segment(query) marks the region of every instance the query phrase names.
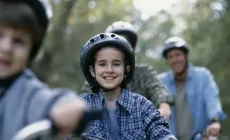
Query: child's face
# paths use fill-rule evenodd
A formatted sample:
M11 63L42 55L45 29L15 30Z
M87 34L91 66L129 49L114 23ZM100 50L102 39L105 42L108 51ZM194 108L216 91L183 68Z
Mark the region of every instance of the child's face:
M119 85L121 84L124 78L124 62L122 54L120 51L114 48L105 48L97 52L96 56L95 67L95 74L93 71L92 66L90 70L92 75L95 77L96 77L97 82L104 88L107 89L113 89L117 87L121 88L120 87Z
M16 74L22 70L27 64L32 44L32 40L29 33L28 33L23 30L11 28L11 27L0 24L0 79L4 79Z

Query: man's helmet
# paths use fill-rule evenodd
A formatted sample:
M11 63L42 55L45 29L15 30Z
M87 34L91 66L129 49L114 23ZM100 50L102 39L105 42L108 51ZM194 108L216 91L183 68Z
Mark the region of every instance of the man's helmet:
M101 33L89 39L82 49L80 59L81 68L84 75L89 84L93 87L98 84L94 77L91 74L89 70L89 65L93 65L89 63L91 63L96 52L102 48L108 46L112 46L119 49L120 50L124 53L126 61L125 59L125 63L126 62L125 66L130 66L130 70L129 72L125 70L126 79L126 84L130 83L134 75L135 67L135 56L132 48L131 47L131 46L127 40L120 36L112 33Z
M162 54L165 59L167 56L167 54L169 50L177 48L182 50L185 54L188 54L189 53L189 49L187 44L185 40L181 38L177 37L171 37L167 39L166 39L164 43L164 48Z
M128 39L128 40L132 46L133 47L135 47L137 42L138 36L137 37L137 32L133 25L129 24L131 23L121 21L117 21L113 23L108 27L107 28L105 31L105 32L110 33L120 34L127 35Z

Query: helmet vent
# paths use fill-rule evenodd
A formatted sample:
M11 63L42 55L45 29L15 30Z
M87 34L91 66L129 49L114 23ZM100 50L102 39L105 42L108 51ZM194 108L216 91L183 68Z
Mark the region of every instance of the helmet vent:
M94 42L94 39L91 39L90 41L91 43Z
M105 38L104 37L104 34L100 34L101 39Z
M110 34L112 35L110 36L114 38L116 35L114 34Z

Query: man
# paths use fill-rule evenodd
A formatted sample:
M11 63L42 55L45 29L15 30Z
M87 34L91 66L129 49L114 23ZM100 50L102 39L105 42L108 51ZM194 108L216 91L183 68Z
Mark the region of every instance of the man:
M185 41L181 38L177 37L170 37L165 41L162 55L166 60L168 64L171 69L167 72L161 73L159 77L161 81L166 87L170 94L174 95L175 105L172 110L172 118L170 121L170 128L174 135L176 135L179 140L189 140L194 133L201 132L206 129L207 135L218 136L220 133L221 126L220 121L226 117L222 110L221 104L218 96L219 92L218 88L211 73L207 68L194 66L190 64L188 58L189 50L188 46Z
M131 91L135 93L138 93L144 96L155 104L155 106L159 107L159 110L162 116L164 116L168 121L170 117L170 107L167 101L167 95L168 95L163 86L160 82L157 77L156 71L149 65L143 64L137 64L135 68L135 72L134 77L131 83L130 84ZM128 40L132 47L135 52L137 40L138 37L134 27L129 23L121 21L118 21L113 23L107 28L105 32L118 34L124 37ZM87 82L86 81L84 85L82 88L82 92L91 92L91 88Z

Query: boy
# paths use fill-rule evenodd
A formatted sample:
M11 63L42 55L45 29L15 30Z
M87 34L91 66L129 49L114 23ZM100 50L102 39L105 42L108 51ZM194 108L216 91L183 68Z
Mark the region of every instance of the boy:
M55 123L61 134L71 134L77 127L78 121L81 117L85 108L84 102L77 98L72 91L56 89L58 90L51 90L48 86L37 79L37 78L30 69L26 67L35 57L39 50L48 25L48 20L45 9L39 0L0 0L0 140L10 140L19 130L28 125L42 119L49 118Z

